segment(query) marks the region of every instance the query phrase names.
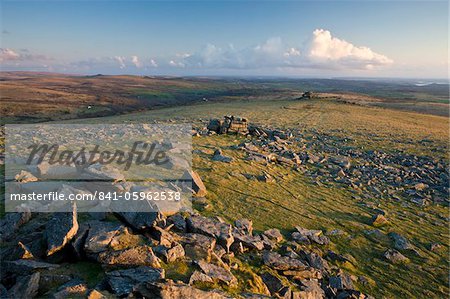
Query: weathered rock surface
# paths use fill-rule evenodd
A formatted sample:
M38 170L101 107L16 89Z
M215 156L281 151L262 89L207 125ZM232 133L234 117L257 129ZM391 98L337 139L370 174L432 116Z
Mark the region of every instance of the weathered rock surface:
M33 298L38 294L39 285L40 273L38 272L32 273L34 274L24 276L19 278L14 286L9 290L7 294L7 298L22 299L26 299Z
M217 238L218 243L224 247L228 251L230 246L234 241L232 233L232 227L231 225L214 220L214 219L201 216L192 216L187 219L187 223L188 231L195 233L199 233L207 235L213 237Z
M387 235L394 241L394 248L398 250L404 250L413 249L413 247L409 241L404 237L394 232L392 232Z
M181 179L186 180L192 183L192 189L194 193L193 195L196 197L204 197L207 195L207 191L205 186L199 175L196 172L192 171L186 171L183 175Z
M206 261L198 261L198 265L203 272L214 280L222 282L228 285L235 285L237 284L237 280L231 272L219 266L205 262Z
M409 259L399 252L393 249L388 249L383 255L386 259L395 264L402 263L406 263L410 260Z
M290 258L285 256L282 256L276 252L266 251L263 255L263 260L264 264L273 269L278 270L303 270L307 268L308 267L304 263L297 259Z
M157 269L150 267L142 266L137 268L122 270L118 270L106 273L107 281L114 294L118 296L122 296L130 294L132 291L134 286L140 283L145 282L155 282L160 280L164 278L165 274L164 269Z
M30 209L26 208L20 207L17 212L13 213L7 213L3 219L0 219L0 240L4 241L10 239L19 228L26 223L31 219L31 214Z
M57 299L76 298L81 298L85 297L88 291L88 288L86 284L82 281L78 279L74 279L59 287L56 293L52 294L51 298Z
M377 214L372 217L371 222L372 225L377 227L385 225L389 223L385 216L382 214Z
M196 270L195 270L191 276L190 275L189 284L191 285L195 283L195 282L208 283L212 283L214 282L212 278L207 275Z
M278 243L282 241L283 240L283 236L279 230L274 228L273 229L265 230L263 234L268 238L276 243Z
M139 285L134 292L134 294L145 298L177 299L181 298L188 299L192 298L199 299L222 299L229 298L220 292L216 291L204 291L185 284L180 282L166 281L168 282L154 283L144 283Z
M194 260L203 260L210 261L211 257L216 245L216 239L212 237L207 236L200 234L193 233L184 234L181 242L184 246L185 254L189 257Z
M2 266L3 271L13 272L11 273L21 274L33 272L39 270L48 269L50 270L58 268L60 266L57 264L53 264L27 259L23 259L21 260L4 262L4 266Z
M97 259L100 263L109 265L122 266L150 266L154 268L160 268L161 264L159 259L154 253L151 247L144 245L127 249L115 251L106 251L100 253Z
M76 234L78 230L77 209L75 204L72 204L72 213L59 212L55 213L48 223L46 227L47 253L47 255L51 255L63 248Z
M292 239L300 243L306 243L313 242L321 245L325 245L329 243L329 238L325 236L321 230L313 230L307 229L300 227L296 227L297 232L292 233Z

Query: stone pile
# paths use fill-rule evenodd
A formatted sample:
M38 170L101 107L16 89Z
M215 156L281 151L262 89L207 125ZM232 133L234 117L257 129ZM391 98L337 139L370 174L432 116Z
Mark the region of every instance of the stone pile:
M31 298L38 297L65 298L69 297L108 298L136 297L159 298L231 298L224 290L228 288L242 289L244 281L240 280L240 269L250 258L261 266L256 278L260 283L258 293L244 295L250 298L259 298L267 296L291 298L369 298L354 289L351 278L335 266L330 265L332 255L324 253L329 240L321 231L297 227L288 240L275 228L259 233L254 233L251 219L240 219L230 224L217 217L212 218L193 213L175 214L170 216L143 214L142 218L159 219L146 226L132 225L120 214L110 215L108 220L80 219L74 204L72 213L33 214L31 218L22 216L11 219L2 219L2 225L8 222L16 225L19 233L10 236L2 245L2 271L1 282L2 298ZM75 274L66 271L56 274L55 269L83 261L100 264L104 272L94 288ZM183 281L174 282L165 270L169 264L182 262L188 265L192 274ZM202 285L202 291L196 287Z

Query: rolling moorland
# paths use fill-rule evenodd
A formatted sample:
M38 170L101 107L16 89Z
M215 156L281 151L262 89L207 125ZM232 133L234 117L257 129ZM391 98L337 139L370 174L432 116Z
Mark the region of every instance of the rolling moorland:
M140 230L124 217L108 214L100 222L114 225L128 224L140 241L119 242L132 248L148 244L162 260L159 266L164 269L166 278L190 283L203 290L215 289L234 297L245 292L289 298L297 296L342 296L360 296L354 289L377 298L442 298L448 294L449 219L448 214L448 139L449 135L448 102L448 85L415 86L412 82L357 81L353 80L160 78L121 76L102 76L80 77L23 73L3 73L0 91L4 122L23 122L62 121L66 123L193 123L193 167L203 182L207 193L193 200L194 208L204 216L203 221L214 228L233 223L233 237L243 242L246 250L232 248L233 255L223 253L206 265L189 256L184 233L173 229L165 232L184 246L185 255L172 262L156 248L163 242L161 233L155 235L151 228ZM120 293L113 281L108 263L98 257L71 259L40 254L34 238L24 236L34 228L37 232L33 237L44 242L48 217L36 216L14 232L15 236L2 239L2 257L18 256L15 248L20 240L37 260L60 264L57 270L41 269L41 279L52 274L80 278L85 289L95 289L105 293ZM206 127L211 118L221 118L225 115L245 116L258 133L243 135L213 134ZM167 223L183 224L187 231L215 237L220 245L224 238L208 230L198 217L183 215L182 220L168 217ZM67 289L62 281L50 283L39 282L37 291L43 298ZM282 254L285 264L274 264L268 257L272 251ZM10 292L21 280L13 275L4 281ZM75 236L62 252L67 254L81 238ZM299 99L307 89L318 93L313 99ZM80 227L92 220L89 215L77 215ZM103 290L99 285L103 279L111 284ZM134 293L138 296L150 290L142 287ZM308 282L318 278L319 290ZM116 255L123 247L108 249ZM280 237L268 229L280 229ZM246 222L240 219L252 220L252 230ZM303 263L300 267L293 265L299 261ZM85 246L90 247L88 236Z

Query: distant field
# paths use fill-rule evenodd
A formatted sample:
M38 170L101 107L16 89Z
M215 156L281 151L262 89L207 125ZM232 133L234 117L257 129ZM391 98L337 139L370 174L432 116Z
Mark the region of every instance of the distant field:
M1 72L0 77L0 96L2 123L21 123L115 115L138 111L159 109L165 107L185 105L207 101L223 101L228 102L236 100L285 100L298 98L304 92L309 90L322 93L332 93L345 99L351 97L350 101L356 104L373 105L437 115L448 116L449 107L448 84L435 84L419 87L409 82L387 82L352 80L312 79L250 79L189 77L185 78L136 76L72 76L68 75L24 72ZM368 96L373 99L367 101Z

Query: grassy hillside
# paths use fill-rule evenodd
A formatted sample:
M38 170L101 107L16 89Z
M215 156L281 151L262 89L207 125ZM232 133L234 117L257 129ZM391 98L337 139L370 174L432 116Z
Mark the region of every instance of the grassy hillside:
M209 207L201 212L208 215L218 215L230 221L243 217L252 219L257 231L276 226L287 234L297 225L313 229L321 229L327 232L337 229L344 231L343 235L330 236L333 243L329 249L335 249L346 256L349 261L340 265L353 275L366 278L357 283L360 289L378 298L443 298L448 292L448 207L437 204L422 206L386 195L379 196L371 193L360 194L351 188L332 181L321 185L310 175L278 165L266 165L246 160L244 152L235 149L246 137L216 135L194 137L194 167L203 179L209 192L207 198ZM376 150L388 153L407 154L447 160L449 118L344 103L333 98L322 98L308 101L283 100L275 101L235 101L231 103L207 103L186 107L179 107L122 116L84 120L96 123L116 123L165 121L169 120L191 122L197 127L205 124L207 119L231 114L249 117L251 122L274 128L294 129L300 132L307 143L325 136L335 145L365 151ZM394 265L383 259L383 252L393 245L387 235L391 231L407 237L417 251L404 253L410 260L408 264ZM379 228L380 233L376 234L370 220L376 208L387 212L389 225ZM235 160L231 164L211 161L212 152L218 148ZM275 181L269 183L247 178L247 174L260 175L263 171L271 175ZM443 248L439 251L429 251L430 243L440 243Z

